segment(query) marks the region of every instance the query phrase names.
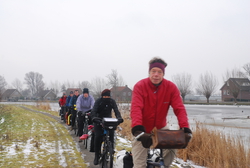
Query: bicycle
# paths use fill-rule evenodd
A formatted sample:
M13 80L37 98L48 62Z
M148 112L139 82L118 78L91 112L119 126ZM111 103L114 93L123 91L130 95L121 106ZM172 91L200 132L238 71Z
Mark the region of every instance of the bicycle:
M113 168L113 164L115 149L114 151L115 145L115 141L114 143L110 141L110 131L115 130L119 124L119 120L115 118L103 118L101 122L101 124L103 128L104 138L103 136L103 141L101 149L101 152L99 160L100 168Z
M72 119L71 121L73 124L72 120L75 120L74 121L74 125L72 129L74 130L75 135L77 135L78 127L78 113L76 107L76 105L75 105L71 107L72 115ZM74 112L74 115L73 114ZM74 119L73 118L74 116Z
M66 106L61 106L60 112L61 120L63 120L64 123L66 123Z
M90 110L86 112L85 112L84 116L85 114L85 118L83 130L83 135L86 134L88 134L88 129L91 119L91 110ZM82 140L85 142L83 142L84 144L84 148L87 149L87 141L88 143L87 139Z

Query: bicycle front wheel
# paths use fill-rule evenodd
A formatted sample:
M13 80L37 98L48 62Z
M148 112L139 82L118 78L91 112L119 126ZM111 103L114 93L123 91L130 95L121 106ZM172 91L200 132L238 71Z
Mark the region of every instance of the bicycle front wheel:
M106 168L113 168L114 150L112 146L112 143L110 142L108 142L107 151L106 155L104 156L105 160L104 158L105 162L105 164Z
M83 134L88 134L88 123L86 123L86 120L84 124ZM85 139L84 142L84 148L87 149L87 139Z

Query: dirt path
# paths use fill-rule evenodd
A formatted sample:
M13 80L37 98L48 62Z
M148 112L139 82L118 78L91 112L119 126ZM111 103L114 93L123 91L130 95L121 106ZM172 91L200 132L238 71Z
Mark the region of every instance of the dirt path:
M83 142L78 142L79 139L80 138L75 135L74 131L70 131L70 127L65 124L60 118L58 115L58 117L56 116L51 115L51 114L39 111L30 109L26 107L22 106L19 106L25 109L26 110L27 110L43 114L50 117L54 119L58 122L65 126L65 127L68 131L68 132L72 137L76 144L77 148L82 154L84 160L87 165L89 165L89 168L96 168L100 166L96 165L98 166L93 165L94 156L94 152L88 152L88 150L83 148ZM56 129L55 130L56 132Z

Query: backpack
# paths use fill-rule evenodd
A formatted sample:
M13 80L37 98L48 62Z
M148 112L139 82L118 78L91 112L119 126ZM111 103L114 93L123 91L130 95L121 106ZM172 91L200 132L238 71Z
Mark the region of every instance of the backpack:
M126 153L123 159L123 164L124 162L123 168L133 168L133 162L132 153L130 152L126 152Z
M131 152L129 152L124 149L122 150L117 153L116 162L116 168L133 168L133 160Z

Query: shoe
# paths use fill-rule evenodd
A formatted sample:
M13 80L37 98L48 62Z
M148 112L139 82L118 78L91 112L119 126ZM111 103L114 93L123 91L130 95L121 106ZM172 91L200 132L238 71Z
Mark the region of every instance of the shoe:
M73 129L73 127L71 125L70 131L74 130Z
M84 134L79 138L82 140L84 140L88 138L88 134Z

